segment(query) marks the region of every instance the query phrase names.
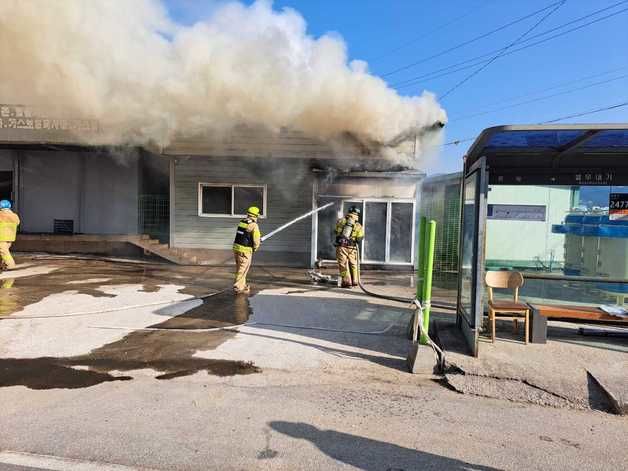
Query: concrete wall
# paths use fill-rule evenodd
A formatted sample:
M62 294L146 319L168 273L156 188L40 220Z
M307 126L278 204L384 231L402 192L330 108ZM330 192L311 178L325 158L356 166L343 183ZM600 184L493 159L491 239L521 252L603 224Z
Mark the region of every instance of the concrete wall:
M21 230L25 232L44 233L53 232L53 219L73 219L75 232L97 234L136 234L138 230L138 159L135 155L116 156L106 153L73 152L69 151L27 151L19 150L19 210L22 221Z
M566 187L520 186L509 186L493 185L488 196L488 204L539 205L546 207L546 221L487 220L487 246L486 259L488 263L502 261L506 264L517 262L533 266L537 257L546 264L552 257L555 262L564 262L564 236L559 234L552 234L551 229L552 224L559 224L563 221L571 206L571 189Z
M306 160L190 157L176 159L174 170L175 193L174 191L175 219L173 230L174 240L170 242L175 247L219 250L230 251L239 217L199 217L198 212L198 183L253 184L267 185L267 216L259 221L262 233L267 233L312 208L312 188L313 176ZM309 263L311 236L311 219L306 219L267 241L264 245L264 253L274 252L283 255L290 254L301 259L304 264Z

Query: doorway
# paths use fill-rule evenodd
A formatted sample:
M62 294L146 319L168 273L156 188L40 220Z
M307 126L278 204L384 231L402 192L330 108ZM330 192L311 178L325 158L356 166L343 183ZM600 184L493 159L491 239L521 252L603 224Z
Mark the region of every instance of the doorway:
M355 206L361 211L359 222L364 226L365 236L361 252L361 259L365 263L377 265L401 265L412 266L414 259L414 249L415 205L413 200L375 198L371 199L323 196L318 198L317 206L336 201L336 211L322 212L318 217L317 252L317 260L328 261L335 261L335 226L337 219L347 213L350 207Z
M9 171L0 171L0 200L8 200L13 202L13 172Z

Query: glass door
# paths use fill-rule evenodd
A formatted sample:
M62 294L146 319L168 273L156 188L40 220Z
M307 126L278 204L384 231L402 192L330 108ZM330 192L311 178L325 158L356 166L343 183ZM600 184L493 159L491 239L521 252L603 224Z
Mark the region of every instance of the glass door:
M415 221L414 214L414 203L409 201L400 201L380 199L374 200L343 199L339 197L327 196L321 196L316 199L318 207L331 201L338 203L335 207L336 211L324 211L318 214L317 237L317 259L330 261L335 259L335 226L337 219L348 213L351 206L356 206L361 212L359 221L364 227L365 235L360 256L364 263L409 265L413 264L413 246Z
M487 182L485 160L481 158L473 168L468 171L463 183L462 198L460 252L459 269L457 315L457 321L474 356L478 356L478 342L483 313L483 305L482 300L484 281L484 250L487 197Z

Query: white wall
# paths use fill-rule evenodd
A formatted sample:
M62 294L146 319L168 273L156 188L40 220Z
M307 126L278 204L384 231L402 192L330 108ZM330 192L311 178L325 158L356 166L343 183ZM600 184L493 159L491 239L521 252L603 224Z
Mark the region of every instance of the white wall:
M533 262L537 257L544 262L549 261L553 253L553 259L558 262L564 262L564 235L551 233L551 224L560 224L570 210L571 200L571 188L565 187L492 185L488 195L488 204L537 205L546 206L546 221L487 220L487 238L486 257L487 261L510 261Z

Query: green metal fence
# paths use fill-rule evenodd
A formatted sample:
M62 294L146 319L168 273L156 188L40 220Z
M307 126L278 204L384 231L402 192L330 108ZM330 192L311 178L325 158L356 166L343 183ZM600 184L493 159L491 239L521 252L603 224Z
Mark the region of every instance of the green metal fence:
M163 243L168 243L169 239L169 197L161 195L152 195L140 195L138 212L139 222L139 229L142 234L147 234Z

